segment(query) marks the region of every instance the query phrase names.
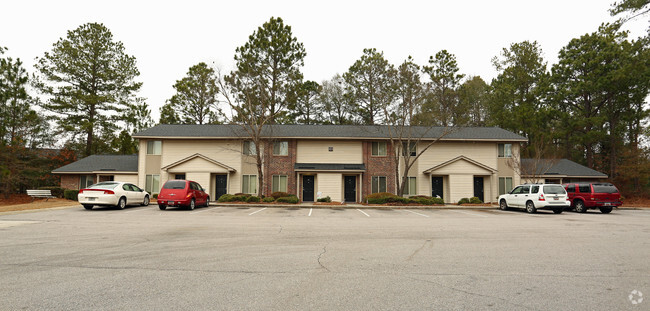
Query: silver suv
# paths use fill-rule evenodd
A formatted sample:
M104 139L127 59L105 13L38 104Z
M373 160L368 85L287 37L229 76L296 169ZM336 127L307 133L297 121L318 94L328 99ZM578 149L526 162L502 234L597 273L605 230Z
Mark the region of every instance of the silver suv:
M562 185L554 184L524 184L516 187L509 193L501 195L498 200L500 209L505 210L511 207L524 208L529 213L534 213L539 209L551 209L554 213L558 214L562 213L564 209L570 208L571 203L566 191Z

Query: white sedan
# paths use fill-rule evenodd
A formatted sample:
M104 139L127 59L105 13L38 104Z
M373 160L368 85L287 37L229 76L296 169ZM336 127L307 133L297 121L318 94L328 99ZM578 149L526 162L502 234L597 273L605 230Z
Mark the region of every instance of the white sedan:
M82 204L85 209L90 210L96 205L101 206L116 206L120 209L124 209L128 205L140 205L147 206L150 201L150 197L149 193L138 187L130 183L120 182L108 181L106 182L100 182L84 189L79 190L78 197L78 201Z

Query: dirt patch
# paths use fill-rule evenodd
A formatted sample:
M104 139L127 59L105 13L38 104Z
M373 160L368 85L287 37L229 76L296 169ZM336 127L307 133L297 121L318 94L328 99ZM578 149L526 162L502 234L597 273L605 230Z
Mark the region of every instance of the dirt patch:
M623 203L621 207L625 208L626 207L637 207L650 208L650 199L646 198L627 198L622 201Z
M32 203L32 198L23 193L19 195L12 195L8 198L0 197L0 212L30 210L52 208L58 207L75 206L80 206L79 202L65 199L54 198L48 200L41 198L36 198Z

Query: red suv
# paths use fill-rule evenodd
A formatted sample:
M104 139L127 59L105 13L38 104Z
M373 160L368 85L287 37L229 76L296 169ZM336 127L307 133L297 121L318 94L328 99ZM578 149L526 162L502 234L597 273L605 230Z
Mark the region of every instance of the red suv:
M614 207L622 205L620 198L620 194L617 188L612 183L566 183L568 184L563 184L571 201L571 205L575 210L576 212L583 213L590 209L594 209L599 208L602 213L610 213Z
M201 185L196 182L187 180L168 180L163 186L157 198L157 202L160 210L165 210L169 206L179 206L188 207L191 211L197 206L209 206L209 196L201 186Z

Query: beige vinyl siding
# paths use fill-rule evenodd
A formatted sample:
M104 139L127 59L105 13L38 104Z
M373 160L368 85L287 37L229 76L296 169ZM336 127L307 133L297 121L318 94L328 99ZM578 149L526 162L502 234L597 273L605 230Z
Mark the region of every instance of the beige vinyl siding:
M216 173L228 173L228 170L225 168L202 158L197 157L188 161L175 166L168 169L168 172L173 173L205 172Z
M212 188L210 184L210 178L211 174L209 173L193 172L187 172L186 175L186 179L194 181L200 184L206 191L206 192L210 193L210 188ZM213 197L212 194L209 196Z
M435 171L435 174L441 175L458 174L481 175L489 175L493 174L489 171L472 163L470 163L464 160L459 160L455 162L445 166Z
M134 184L139 186L138 183L138 179L139 181L138 175L134 174L123 174L125 175L120 174L116 174L115 176L114 174L114 181L119 182L125 182ZM140 187L142 188L144 188L145 187Z
M317 140L299 140L297 143L297 163L344 163L348 164L357 163L363 163L362 154L362 141L339 141ZM333 152L328 151L328 147L333 147Z
M138 180L136 184L137 185L144 190L146 179L145 167L146 161L146 152L147 140L143 140L145 139L139 141L138 164Z
M450 203L454 203L458 202L462 198L469 198L473 196L474 192L473 175L449 175L449 185L450 193L449 200L444 200Z
M332 173L319 173L317 177L318 192L322 192L321 193L320 197L324 197L329 196L332 201L341 202L342 200L343 178L342 174ZM318 193L315 194L315 199L317 199Z

